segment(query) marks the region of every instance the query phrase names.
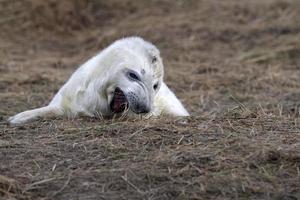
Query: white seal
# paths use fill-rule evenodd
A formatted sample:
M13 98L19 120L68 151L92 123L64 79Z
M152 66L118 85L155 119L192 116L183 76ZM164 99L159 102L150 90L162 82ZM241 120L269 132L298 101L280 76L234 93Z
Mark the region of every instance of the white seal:
M66 83L61 87L48 106L22 112L8 119L11 124L21 124L32 121L40 117L53 117L62 115L72 117L79 115L92 116L111 116L115 114L126 113L127 116L133 116L137 114L142 114L148 116L170 115L175 116L188 116L189 114L178 99L163 81L163 75L164 73L162 60L158 49L152 44L138 37L130 37L118 40L89 60L77 69Z

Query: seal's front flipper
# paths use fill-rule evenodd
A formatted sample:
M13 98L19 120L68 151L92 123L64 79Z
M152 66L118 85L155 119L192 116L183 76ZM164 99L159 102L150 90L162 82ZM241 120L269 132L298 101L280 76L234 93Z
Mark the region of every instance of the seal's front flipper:
M163 114L174 116L189 116L189 114L180 101L175 95L168 87L165 83L162 83L161 87L158 92L155 98L154 105L155 108L154 115L158 115Z

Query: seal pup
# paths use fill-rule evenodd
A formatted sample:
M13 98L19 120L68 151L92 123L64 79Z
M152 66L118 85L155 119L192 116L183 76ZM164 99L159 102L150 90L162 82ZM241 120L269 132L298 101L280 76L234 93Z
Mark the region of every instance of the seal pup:
M175 95L163 81L164 69L162 60L159 50L152 44L139 37L130 37L119 39L90 59L76 70L69 79L60 89L49 104L47 106L23 112L7 119L13 125L26 123L41 117L44 118L49 117L62 116L74 117L79 115L92 116L110 116L126 112L126 116L133 116L137 114L142 114L146 116L157 116L161 115L182 116L188 116L189 114Z

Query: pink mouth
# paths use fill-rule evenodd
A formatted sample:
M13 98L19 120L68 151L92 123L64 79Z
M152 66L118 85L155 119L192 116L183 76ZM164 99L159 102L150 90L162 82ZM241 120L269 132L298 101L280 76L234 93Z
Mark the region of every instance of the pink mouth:
M114 92L114 95L112 100L110 104L111 109L114 113L118 113L123 112L126 108L127 110L128 104L128 102L124 93L121 89L117 87Z

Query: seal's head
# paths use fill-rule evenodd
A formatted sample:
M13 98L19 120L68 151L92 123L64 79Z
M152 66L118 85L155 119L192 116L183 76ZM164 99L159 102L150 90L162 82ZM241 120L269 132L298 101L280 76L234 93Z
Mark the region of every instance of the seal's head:
M124 46L127 48L117 49L117 53L113 54L118 58L119 62L114 66L114 69L108 71L108 76L110 77L109 84L107 88L107 96L110 109L112 113L120 113L126 110L137 114L148 113L153 110L154 98L160 88L163 78L163 64L157 48L148 42L137 40L137 44L134 46Z

